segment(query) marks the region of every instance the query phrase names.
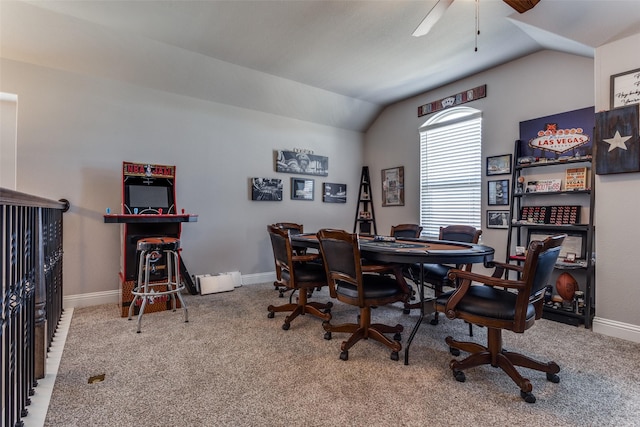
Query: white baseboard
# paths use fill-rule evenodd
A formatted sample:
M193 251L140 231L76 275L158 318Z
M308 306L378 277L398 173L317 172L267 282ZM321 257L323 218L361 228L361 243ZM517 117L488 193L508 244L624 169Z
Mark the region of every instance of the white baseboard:
M63 305L64 309L71 308L78 308L106 304L118 304L120 293L119 289L107 291L71 295L63 297ZM266 273L261 273L242 275L241 283L244 285L250 285L271 282L275 281L276 277L275 272L264 272Z
M595 316L592 326L594 332L609 336L615 337L638 343L640 343L640 326L601 318Z

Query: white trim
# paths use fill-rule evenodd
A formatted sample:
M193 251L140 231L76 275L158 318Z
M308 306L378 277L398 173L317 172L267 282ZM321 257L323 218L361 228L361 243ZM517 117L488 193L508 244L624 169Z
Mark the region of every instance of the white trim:
M640 343L640 326L601 318L595 316L592 326L594 332L609 336L623 339L637 343Z
M104 291L91 293L70 295L63 298L63 305L64 309L86 307L105 304L119 304L120 290L111 290L109 291ZM272 282L276 280L276 276L275 271L254 274L242 275L241 282L244 285L248 285Z
M45 369L45 374L44 378L38 380L38 384L35 388L35 393L31 398L31 403L28 407L29 412L27 417L22 418L25 427L39 427L44 425L51 397L58 371L73 313L73 308L63 310L63 312L55 333L55 338L46 354Z
M69 308L78 308L106 304L119 303L120 290L112 290L110 291L105 291L71 295L63 297L63 306L65 310Z

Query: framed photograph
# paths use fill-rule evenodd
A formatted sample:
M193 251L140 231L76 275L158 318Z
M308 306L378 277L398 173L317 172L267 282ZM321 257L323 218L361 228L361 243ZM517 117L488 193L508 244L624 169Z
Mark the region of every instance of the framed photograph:
M506 210L487 210L487 228L507 229L509 225L509 219L510 213Z
M291 199L296 200L307 200L311 201L314 200L314 179L296 178L291 178Z
M382 206L404 206L404 167L400 166L400 167L391 168L382 170Z
M486 162L486 176L509 174L511 173L512 154L506 154L504 155L487 157Z
M275 168L276 172L322 176L328 176L328 157L302 152L279 150L275 151Z
M610 78L610 91L611 89L610 101L611 109L640 103L640 93L638 89L640 86L640 68L613 75Z
M323 202L330 203L346 203L346 184L332 183L323 183Z
M283 184L281 179L265 178L251 178L251 200L256 201L282 201L283 193Z
M495 180L493 181L488 181L488 205L509 205L509 180Z

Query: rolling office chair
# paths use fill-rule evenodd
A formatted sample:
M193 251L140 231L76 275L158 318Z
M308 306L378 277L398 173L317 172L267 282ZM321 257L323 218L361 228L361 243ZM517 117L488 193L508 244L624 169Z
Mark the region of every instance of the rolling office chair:
M276 312L291 312L285 318L282 328L288 330L292 321L298 316L309 314L327 322L331 319L330 310L333 304L329 302L325 304L308 301L308 290L327 285L326 273L322 264L313 261L320 258L320 254L307 254L299 255L295 254L291 243L289 230L269 225L268 230L273 249L278 285L293 292L298 291L298 298L296 304L291 301L287 304L278 306L268 305L268 318L274 318Z
M423 264L423 281L433 286L435 298L441 295L444 287L455 287L456 283L452 282L448 276L449 270L455 266L439 264ZM439 239L442 240L477 244L483 231L472 226L462 225L450 225L445 227L440 227L439 234ZM405 313L408 313L410 309L420 308L420 303L405 304ZM413 277L419 277L420 271L420 265L418 264L413 266L411 273ZM436 312L430 323L433 325L438 325L438 313ZM464 266L467 271L471 271L472 264ZM469 329L470 336L474 335L470 324ZM462 269L463 265L456 265L455 268Z
M301 224L290 222L279 222L272 225L278 228L290 231L290 234L303 234L303 224ZM285 293L293 290L282 286L277 280L273 283L275 288L279 293L279 297L283 298ZM306 248L297 248L295 250L298 255L302 255L306 252Z
M389 304L399 301L405 302L409 298L410 291L404 279L400 266L388 264L378 265L363 265L361 257L357 235L340 230L322 229L317 235L329 285L330 296L344 303L360 307L359 323L348 323L333 325L328 321L322 322L326 333L324 338L330 340L333 332L346 332L351 334L347 340L342 342L340 359L348 361L348 350L359 341L371 338L392 349L391 360L399 360L400 343L403 326L399 324L395 326L375 323L371 323L371 307ZM393 340L384 335L389 333L394 333Z
M536 320L541 318L544 301L544 292L555 266L566 233L547 238L543 241L532 241L529 246L526 258L522 265L516 265L494 262L496 269L491 277L453 268L449 272L449 280L460 284L457 288L437 297L434 303L435 310L444 313L450 319L462 319L470 323L487 327L488 342L486 346L471 342L459 342L448 336L445 341L452 348L471 353L468 357L462 360L451 360L450 367L456 380L463 383L466 379L463 370L486 364L500 368L520 387L520 395L527 403L534 403L536 399L532 392L532 383L516 370L516 365L546 373L547 380L555 383L559 382L559 366L554 362L543 363L516 352L505 350L502 346L502 330L509 330L520 334L533 326ZM505 270L518 272L519 280L503 279ZM472 282L481 283L473 286Z

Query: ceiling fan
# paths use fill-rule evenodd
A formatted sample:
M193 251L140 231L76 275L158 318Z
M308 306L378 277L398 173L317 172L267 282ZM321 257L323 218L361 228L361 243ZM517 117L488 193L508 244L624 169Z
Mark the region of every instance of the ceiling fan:
M438 0L434 7L429 12L413 33L413 37L419 37L427 34L432 28L442 17L454 0ZM507 4L520 13L523 13L533 8L540 0L502 0Z

